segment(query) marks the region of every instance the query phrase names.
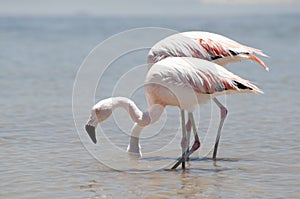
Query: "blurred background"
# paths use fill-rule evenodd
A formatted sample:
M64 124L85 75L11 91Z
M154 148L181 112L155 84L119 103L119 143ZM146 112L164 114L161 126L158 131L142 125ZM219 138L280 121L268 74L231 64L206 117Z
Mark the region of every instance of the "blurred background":
M255 1L221 0L154 0L150 1L58 0L0 0L0 110L0 152L1 162L0 197L5 198L120 198L202 198L297 198L299 194L300 174L299 145L300 109L299 96L300 2L296 0L259 0ZM194 30L208 31L224 35L237 41L263 50L270 58L262 58L270 68L270 72L265 72L257 64L249 62L238 63L228 66L229 70L254 82L264 91L265 95L242 95L228 96L227 101L229 115L225 123L217 162L197 154L191 160L186 172L160 170L148 173L131 174L127 172L118 172L103 165L91 156L82 144L74 124L72 112L72 92L76 74L84 59L96 45L113 35L129 29L148 27L169 28L180 32ZM96 95L96 100L108 97L120 74L134 66L145 63L147 50L126 56L113 64L121 67L107 72L107 85L99 85ZM151 138L155 140L141 140L144 153L163 146L178 129L178 109L170 108L170 122L166 125L164 134L159 134ZM142 159L140 163L148 163L139 171L149 171L154 164L172 164L180 153L180 139L172 148L172 152ZM129 138L112 122L103 123L103 128L108 134L109 139L118 141L117 146L125 151ZM200 108L199 134L202 140L205 133L217 124L210 124L210 104ZM102 151L98 152L121 167L130 161L110 152L109 157ZM142 88L133 98L145 108ZM87 119L90 110L84 110L82 118ZM139 170L139 163L131 163Z
M276 11L285 12L297 12L298 0L254 0L250 1L238 0L188 0L184 1L180 0L155 0L149 1L129 0L123 1L113 0L109 1L101 0L88 0L84 1L80 0L41 0L43 1L31 0L24 1L18 0L1 0L0 14L4 16L84 16L152 16L150 17L159 16L197 16L205 14L217 15L222 14L230 15L237 14L250 14L256 11L266 14Z

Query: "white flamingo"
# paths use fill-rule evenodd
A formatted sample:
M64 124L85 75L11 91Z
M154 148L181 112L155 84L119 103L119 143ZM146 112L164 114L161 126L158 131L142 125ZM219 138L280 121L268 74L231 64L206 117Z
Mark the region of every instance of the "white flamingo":
M134 102L127 98L121 97L115 97L102 100L93 106L90 117L85 127L90 137L95 144L97 142L95 129L98 123L103 121L109 117L114 109L119 108L124 108L129 114L132 119L135 123L130 142L129 151L139 150L139 138L141 131L144 127L157 121L161 115L164 109L167 105L172 106L176 106L181 109L182 139L181 143L182 151L182 157L173 168L175 168L182 162L183 169L186 157L194 151L199 148L200 144L195 142L189 154L186 153L187 149L187 139L185 121L184 110L188 111L188 117L191 121L192 128L195 134L197 134L192 112L198 104L204 104L210 99L222 94L241 93L262 93L262 91L250 82L239 77L228 71L224 68L218 65L208 61L189 57L171 57L162 60L154 64L148 72L145 82L145 90L148 106L148 110L144 113L136 106Z
M269 71L269 68L265 65L263 61L254 55L256 54L266 56L261 50L250 47L239 43L221 35L216 34L208 32L198 31L192 31L188 32L185 32L172 35L160 41L153 46L150 50L147 57L148 69L155 63L167 57L192 57L207 60L218 64L222 66L232 63L244 60L252 60L260 64L265 70ZM216 159L219 142L221 134L220 133L227 115L228 111L224 105L216 98L213 98L213 100L220 109L220 121L217 135L214 147L213 155L213 159ZM191 122L189 119L186 127L188 131L188 137L189 137L191 128Z

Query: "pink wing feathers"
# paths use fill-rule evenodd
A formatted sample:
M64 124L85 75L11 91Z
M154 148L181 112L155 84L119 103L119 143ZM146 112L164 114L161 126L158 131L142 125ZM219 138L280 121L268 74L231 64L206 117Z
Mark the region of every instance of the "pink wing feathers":
M161 68L157 67L160 75L163 79L163 81L175 85L192 88L195 92L203 94L216 94L226 92L231 93L237 92L258 93L262 93L262 91L254 85L247 80L243 79L239 76L235 75L224 68L218 65L205 60L198 59L187 57L177 58L179 57L171 57L163 60L159 62L160 67Z

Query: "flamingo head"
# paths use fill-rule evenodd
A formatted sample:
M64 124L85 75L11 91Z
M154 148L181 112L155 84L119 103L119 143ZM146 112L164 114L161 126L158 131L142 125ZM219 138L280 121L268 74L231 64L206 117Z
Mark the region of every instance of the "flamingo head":
M98 108L93 108L93 109L89 118L86 125L85 124L85 129L92 141L96 144L97 142L96 136L96 132L95 130L98 124L99 123L105 120L111 115L112 111L110 107L104 104L101 106L96 107Z

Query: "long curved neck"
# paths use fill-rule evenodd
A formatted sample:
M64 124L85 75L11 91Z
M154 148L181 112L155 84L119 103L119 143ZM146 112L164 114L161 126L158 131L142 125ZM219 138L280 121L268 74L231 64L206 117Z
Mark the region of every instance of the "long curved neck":
M108 98L100 101L96 104L94 106L92 110L91 115L87 123L89 125L96 127L98 123L103 121L107 119L111 114L114 109L118 108L122 108L126 110L129 114L133 121L142 127L146 126L158 120L164 108L163 106L155 104L148 107L148 111L146 112L142 112L136 105L133 101L125 97L111 97L113 98Z
M114 98L109 98L101 101L94 106L93 109L97 111L98 109L101 116L101 109L104 110L109 113L105 116L104 117L102 121L110 115L114 109L118 108L122 108L126 110L129 114L132 119L135 123L134 128L133 126L130 142L128 149L129 152L136 153L140 153L139 140L140 133L144 126L146 126L157 121L161 115L165 107L157 104L149 106L147 112L142 112L136 105L133 101L127 98L123 97L112 97Z
M115 97L111 98L112 102L111 107L112 111L117 108L122 108L126 110L129 114L133 121L137 123L138 125L143 126L149 125L151 122L151 120L149 112L142 112L136 105L133 101L127 98L123 97Z

